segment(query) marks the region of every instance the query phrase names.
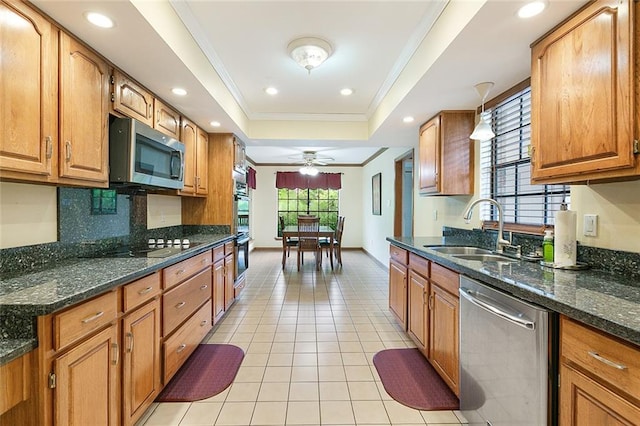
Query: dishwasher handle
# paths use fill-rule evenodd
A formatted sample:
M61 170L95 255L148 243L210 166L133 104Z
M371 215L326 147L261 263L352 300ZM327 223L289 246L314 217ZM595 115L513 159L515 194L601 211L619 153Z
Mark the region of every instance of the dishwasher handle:
M487 311L488 312L500 317L529 330L535 330L535 322L523 317L516 311L507 312L503 307L497 307L485 300L482 300L480 295L478 293L466 288L462 287L458 290L463 297L473 304Z

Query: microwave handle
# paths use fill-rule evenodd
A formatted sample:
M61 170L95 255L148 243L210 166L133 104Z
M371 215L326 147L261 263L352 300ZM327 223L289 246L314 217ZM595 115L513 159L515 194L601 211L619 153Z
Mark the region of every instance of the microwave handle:
M183 155L184 155L182 151L173 151L171 154L171 164L173 164L174 158L178 157L180 166L178 174L174 174L173 172L173 168L172 166L171 174L171 178L174 179L182 181L183 180L184 168L184 159Z

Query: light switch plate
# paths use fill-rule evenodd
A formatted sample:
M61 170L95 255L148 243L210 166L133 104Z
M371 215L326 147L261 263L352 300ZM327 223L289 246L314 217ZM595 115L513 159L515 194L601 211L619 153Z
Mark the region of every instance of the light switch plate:
M593 214L585 214L584 217L583 228L583 232L584 236L588 236L597 237L597 215Z

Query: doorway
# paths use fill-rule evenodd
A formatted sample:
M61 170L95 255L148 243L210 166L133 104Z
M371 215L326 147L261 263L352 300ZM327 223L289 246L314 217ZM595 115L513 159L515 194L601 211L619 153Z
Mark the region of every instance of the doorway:
M413 236L413 208L414 202L413 198L414 176L414 152L411 150L395 159L395 185L394 228L394 236Z

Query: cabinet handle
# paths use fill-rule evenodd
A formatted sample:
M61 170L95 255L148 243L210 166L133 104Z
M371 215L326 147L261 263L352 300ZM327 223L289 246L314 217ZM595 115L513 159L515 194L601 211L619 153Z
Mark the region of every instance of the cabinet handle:
M66 154L66 160L69 161L71 160L72 152L71 142L68 139L66 142L65 140Z
M143 289L138 292L139 295L143 295L148 293L154 288L152 287L148 287L144 289Z
M177 271L176 270L176 275L183 275L181 274L185 273L185 269L181 269Z
M588 354L592 357L601 362L611 367L615 368L619 370L626 370L627 366L609 360L599 355L597 352L589 351Z
M430 295L428 301L428 306L429 310L433 310L433 299L434 299L433 295Z
M208 285L202 285L200 288L200 290L204 290L208 288Z
M185 349L187 345L183 343L184 344L182 344L177 348L176 353L180 353Z
M206 325L208 322L207 320L202 320L204 321L201 321L200 325L201 327Z
M182 301L184 302L181 302L175 305L176 310L177 309L180 309L184 307L186 304L186 302Z
M128 353L130 353L133 351L134 343L134 338L133 333L129 332L127 332L126 335L129 339L129 346L127 350Z
M52 157L52 151L53 147L52 142L52 138L51 136L47 136L46 138L45 136L45 150L46 154L45 154L47 159L51 159Z
M113 365L117 365L119 361L119 348L117 343L112 343L112 349L114 357L113 358L112 363Z
M88 323L96 320L104 315L104 311L99 311L101 312L98 312L94 315L86 318L81 321L83 324L87 324Z
M529 151L530 161L531 165L535 165L535 147L530 145L529 146Z
M147 107L147 118L151 118L152 116L152 108L151 104L148 104Z

